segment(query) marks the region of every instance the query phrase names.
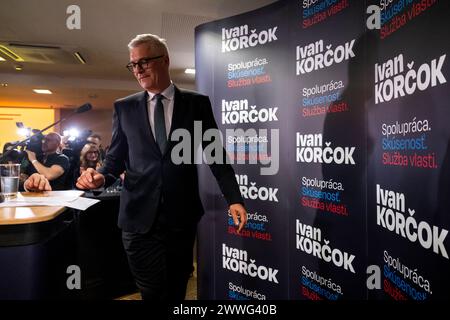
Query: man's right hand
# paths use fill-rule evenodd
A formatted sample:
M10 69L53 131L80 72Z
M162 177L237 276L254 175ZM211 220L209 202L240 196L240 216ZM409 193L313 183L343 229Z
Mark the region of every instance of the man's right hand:
M83 171L79 178L77 180L76 187L80 189L95 189L99 188L103 186L105 182L105 178L104 175L103 175L92 168L88 168L87 170Z

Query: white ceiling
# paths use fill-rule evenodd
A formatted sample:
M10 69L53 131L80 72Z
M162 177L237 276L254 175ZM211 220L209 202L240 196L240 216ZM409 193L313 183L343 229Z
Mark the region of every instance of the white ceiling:
M17 63L7 57L7 61L0 62L0 84L7 83L6 87L0 85L0 106L10 106L68 108L91 102L95 109L111 109L113 101L140 89L133 77L124 67L128 60L127 43L138 33L155 33L167 39L171 56L171 74L174 81L182 86L193 88L196 77L182 73L185 68L194 67L194 27L199 24L256 9L277 0L77 0L0 0L0 43L11 48L10 43L59 47L58 51L61 56L78 50L88 63L84 65L78 63L69 55L64 62L48 63L25 62ZM81 10L81 30L69 30L66 26L66 19L70 16L66 12L68 5L78 5ZM53 91L54 95L39 95L33 92L33 88L45 88ZM20 63L24 68L19 73L14 67Z

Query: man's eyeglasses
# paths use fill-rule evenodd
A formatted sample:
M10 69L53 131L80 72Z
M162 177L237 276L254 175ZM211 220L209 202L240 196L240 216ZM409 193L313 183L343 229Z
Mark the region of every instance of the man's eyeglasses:
M161 56L142 58L137 63L131 62L126 65L126 67L130 72L134 72L134 71L138 65L139 67L140 68L145 69L149 68L151 62L164 56L165 55L159 55Z

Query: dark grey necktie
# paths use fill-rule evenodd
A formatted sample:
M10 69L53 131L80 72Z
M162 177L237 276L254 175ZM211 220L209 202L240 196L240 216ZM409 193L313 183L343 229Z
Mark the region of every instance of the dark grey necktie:
M156 103L154 113L155 136L156 141L161 151L163 154L167 143L167 138L165 125L164 110L162 99L164 99L164 96L157 94L156 96L155 94Z

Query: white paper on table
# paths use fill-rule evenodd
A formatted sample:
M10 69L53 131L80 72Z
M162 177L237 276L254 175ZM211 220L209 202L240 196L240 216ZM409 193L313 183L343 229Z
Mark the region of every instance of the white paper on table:
M100 200L87 198L81 197L79 197L79 198L75 200L70 202L66 202L64 206L69 207L75 209L84 211L93 205L99 202L100 202Z
M0 204L0 208L13 207L25 207L48 206L67 207L76 209L84 211L91 206L101 201L100 200L92 199L81 197L77 199L72 201L59 201L55 200L47 201L38 202L34 201L30 202L22 201L17 202L9 201L4 202Z
M80 197L83 193L83 191L77 191L75 190L70 192L70 196L64 191L54 191L50 192L45 196L29 196L25 197L20 193L18 193L17 197L12 199L8 200L8 203L27 203L27 205L42 203L50 203L49 205L53 204L57 204L63 202L70 202L75 200Z
M80 210L85 210L91 206L99 202L100 200L79 197L83 194L83 191L73 191L70 196L64 195L64 191L60 192L56 191L52 191L49 195L42 197L37 196L35 197L25 197L19 193L17 197L4 202L0 204L0 208L7 207L17 207L40 206L61 206L68 207Z
M57 204L43 203L29 202L18 202L6 201L2 203L0 203L0 208L16 207L20 207L39 206L63 206L63 205L59 203Z

